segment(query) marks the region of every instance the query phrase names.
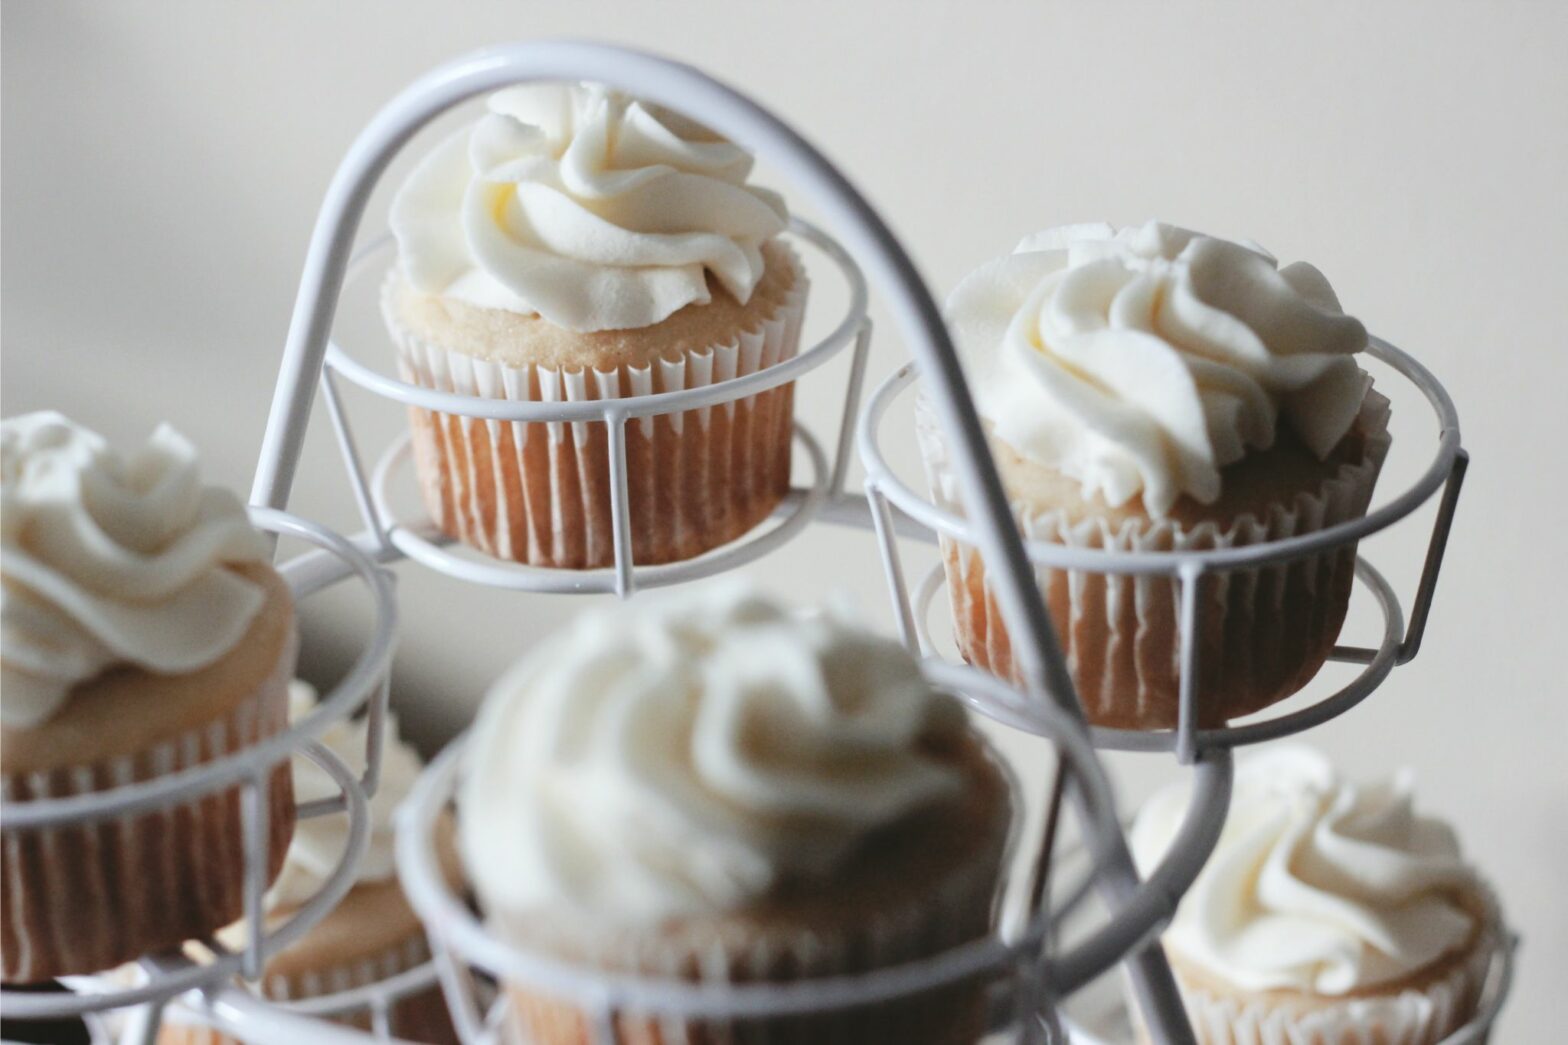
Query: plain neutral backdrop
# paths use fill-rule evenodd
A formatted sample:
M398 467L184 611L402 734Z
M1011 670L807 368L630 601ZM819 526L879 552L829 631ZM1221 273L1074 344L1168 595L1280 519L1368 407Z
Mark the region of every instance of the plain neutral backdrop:
M1557 1040L1568 946L1568 711L1563 682L1568 554L1563 529L1568 366L1563 305L1568 269L1568 6L1552 4L1352 3L1055 6L966 3L428 3L6 3L3 7L3 411L58 407L124 441L168 418L202 445L213 478L247 489L303 256L321 193L348 142L383 100L436 61L488 43L554 35L607 37L687 59L754 94L822 147L887 215L937 293L1029 231L1070 221L1160 218L1262 243L1285 260L1311 259L1331 278L1348 310L1425 362L1452 390L1474 460L1423 653L1364 704L1311 736L1357 777L1413 767L1422 805L1451 819L1525 938L1519 987L1494 1042ZM405 567L397 697L406 729L430 745L462 727L490 676L586 601L477 592ZM892 626L874 547L864 533L821 529L759 564L751 572L795 599L851 598L878 624ZM292 508L343 529L358 525L319 406ZM1384 498L1424 467L1434 436L1420 400L1395 387L1396 449L1380 488ZM1429 510L1365 546L1408 602L1432 515ZM323 669L353 643L358 617L329 598L308 607L312 663ZM339 331L358 357L384 366L388 354L363 283L345 301ZM801 386L801 418L830 440L844 384L839 365ZM1179 773L1167 758L1113 758L1126 805ZM354 395L349 401L368 453L377 454L402 424L397 409ZM876 379L905 354L884 321L870 362ZM839 296L821 273L812 329L825 329ZM1360 598L1345 641L1371 642L1376 624ZM907 425L890 420L891 456L912 467ZM371 205L366 233L384 227L387 187Z

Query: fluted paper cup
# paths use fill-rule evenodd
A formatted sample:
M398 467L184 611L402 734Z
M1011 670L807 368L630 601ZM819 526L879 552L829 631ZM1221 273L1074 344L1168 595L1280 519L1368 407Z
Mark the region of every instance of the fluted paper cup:
M1356 547L1352 544L1275 565L1215 572L1204 579L1199 601L1199 724L1208 728L1268 706L1298 691L1316 674L1337 641L1353 587ZM1174 577L1102 574L1040 566L1035 571L1086 714L1095 725L1139 729L1173 728L1178 722L1180 675L1180 584ZM1015 522L1026 539L1084 549L1132 552L1222 549L1271 542L1322 530L1365 515L1388 447L1389 400L1369 390L1358 420L1366 448L1360 460L1342 466L1334 477L1260 513L1242 515L1223 529L1212 521L1188 526L1167 518L1113 528L1101 519L1071 521L1061 512L1013 502ZM1009 636L977 547L943 536L941 548L959 650L968 662L1015 683L1020 682ZM962 515L954 463L930 407L920 400L917 411L917 432L934 502Z
M288 975L264 974L260 984L261 993L270 1000L285 1002L316 998L376 984L427 962L432 957L422 930L381 953L327 967L307 969ZM401 1040L442 1045L457 1041L440 987L434 985L399 999L390 1007L388 1025L392 1034ZM169 1023L159 1032L158 1045L239 1045L238 1040L210 1027L192 1023ZM333 1021L365 1030L373 1029L368 1009L332 1017Z
M539 566L583 569L614 564L607 425L600 422L513 422L491 421L410 407L415 466L426 508L442 532L495 557ZM634 562L646 565L689 559L741 536L767 518L789 489L793 407L793 383L716 406L630 420L626 427L628 510ZM520 402L571 402L634 397L706 386L763 370L797 355L809 281L793 252L784 253L795 272L791 286L755 329L738 331L729 340L642 367L624 366L604 371L504 365L431 344L400 323L389 301L395 275L383 287L383 313L397 348L402 380L423 388Z

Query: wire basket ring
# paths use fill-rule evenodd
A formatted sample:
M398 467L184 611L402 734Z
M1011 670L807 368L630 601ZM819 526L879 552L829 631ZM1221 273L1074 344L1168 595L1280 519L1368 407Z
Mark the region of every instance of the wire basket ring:
M1220 571L1272 565L1346 547L1405 518L1430 499L1447 482L1461 453L1457 413L1446 390L1421 363L1383 339L1370 336L1368 354L1384 363L1422 393L1434 414L1440 430L1432 459L1416 480L1379 508L1326 529L1270 542L1225 548L1172 551L1121 551L1073 547L1042 540L1024 540L1029 561L1038 566L1102 574L1179 576L1183 570ZM893 505L938 535L970 544L978 543L968 519L938 505L900 479L881 452L881 425L892 402L919 380L915 364L906 364L887 378L874 392L862 417L857 442L871 485Z
M1377 689L1393 670L1398 658L1405 621L1398 600L1388 581L1370 562L1358 555L1355 570L1355 579L1371 593L1381 613L1383 628L1380 644L1365 657L1360 649L1331 653L1329 660L1362 664L1361 671L1344 685L1309 706L1275 718L1233 726L1201 728L1194 732L1198 752L1256 744L1306 731L1349 711ZM1135 752L1175 752L1180 738L1175 730L1142 730L1091 726L1090 733L1096 748ZM946 575L940 563L930 569L914 594L913 620L920 649L928 656L937 657L930 631L930 612L939 592L946 586Z
M37 993L0 990L0 1003L8 1017L23 1020L75 1018L90 1013L164 1001L194 989L206 989L239 976L245 955L244 950L230 951L207 941L217 957L209 962L196 962L182 955L154 963L145 984L129 988L107 987L97 975L72 978L89 983L94 989L73 993ZM303 741L296 752L325 770L339 788L349 820L349 832L345 848L331 874L325 878L315 893L274 927L262 926L260 952L264 961L299 940L327 915L353 886L357 864L369 844L369 804L358 777L337 755L318 740Z
M254 507L248 509L253 523L262 531L301 538L337 559L365 583L373 603L373 635L343 677L322 698L312 711L276 734L242 750L174 774L101 791L65 797L5 802L0 808L5 832L54 828L165 809L264 774L323 733L333 723L345 719L367 703L384 680L391 659L396 623L395 600L387 574L350 542L315 523L277 510ZM288 562L278 568L285 581L291 581Z
M868 293L863 274L845 249L828 234L802 218L791 217L789 233L811 245L835 265L850 291L844 314L833 330L802 352L762 370L695 388L616 398L569 401L512 400L431 389L388 376L358 360L333 339L327 343L324 366L373 394L404 405L475 419L524 423L601 423L621 418L650 418L729 403L790 383L828 362L854 341L866 316ZM392 244L390 234L381 235L360 249L351 263L350 276L361 272Z

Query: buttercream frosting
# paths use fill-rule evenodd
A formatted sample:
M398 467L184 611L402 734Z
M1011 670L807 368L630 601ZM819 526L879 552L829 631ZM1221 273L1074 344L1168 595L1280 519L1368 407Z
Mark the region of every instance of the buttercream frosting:
M1117 507L1140 495L1146 512L1163 517L1182 494L1210 504L1221 494L1221 469L1254 449L1270 448L1282 417L1312 452L1323 459L1351 428L1370 382L1353 357L1368 344L1364 326L1344 313L1328 281L1304 261L1281 267L1263 250L1156 222L1118 230L1105 224L1070 225L1024 238L1013 253L983 265L954 288L945 311L969 370L978 407L998 437L1026 458L1081 481L1084 493Z
M761 244L784 229L788 213L778 194L745 183L754 161L746 151L674 112L602 87L546 85L509 88L490 96L483 118L448 138L417 166L392 201L391 220L404 276L415 289L483 307L541 316L556 325L578 331L639 328L655 324L684 306L710 301L709 275L744 305L764 272Z
M1216 849L1180 905L1164 940L1178 955L1243 990L1290 989L1322 995L1338 995L1402 978L1465 946L1476 930L1475 898L1482 895L1476 874L1463 860L1454 833L1446 824L1414 812L1410 774L1364 786L1344 780L1325 757L1311 748L1289 745L1266 750L1239 762L1230 812ZM1191 795L1183 783L1156 794L1138 814L1131 838L1134 854L1145 871L1152 869L1170 845Z
M961 771L929 754L922 742L937 732L963 728L963 714L952 699L933 690L903 647L829 615L798 616L741 584L722 583L580 616L573 626L496 681L476 721L459 801L459 848L480 898L500 921L565 908L614 925L652 925L674 917L738 910L783 882L827 875L867 833L960 793Z
M168 425L159 425L146 445L124 456L101 437L55 412L38 412L0 421L0 531L3 535L0 582L0 664L4 693L0 719L7 728L34 728L62 707L72 687L115 665L128 664L159 674L189 673L216 661L242 638L265 599L261 587L226 567L268 561L269 548L232 492L202 484L195 447Z
M369 802L370 842L354 873L356 883L390 881L395 875L394 850L394 813L411 789L423 766L417 752L399 737L395 714L389 708L383 720L383 745L378 789ZM267 896L268 908L293 908L315 895L337 866L347 845L349 822L346 812L298 820L282 867ZM366 717L332 723L319 740L355 774L362 775L365 769L369 723ZM293 784L296 803L304 803L338 796L340 789L327 772L306 757L293 759ZM308 683L296 680L289 686L290 718L297 721L316 707L318 694Z

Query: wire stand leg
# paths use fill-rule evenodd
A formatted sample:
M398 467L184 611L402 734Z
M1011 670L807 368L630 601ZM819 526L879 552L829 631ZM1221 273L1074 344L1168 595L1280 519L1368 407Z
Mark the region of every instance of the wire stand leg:
M161 1031L166 1000L157 1000L137 1007L129 1012L124 1028L119 1038L120 1045L155 1045Z

